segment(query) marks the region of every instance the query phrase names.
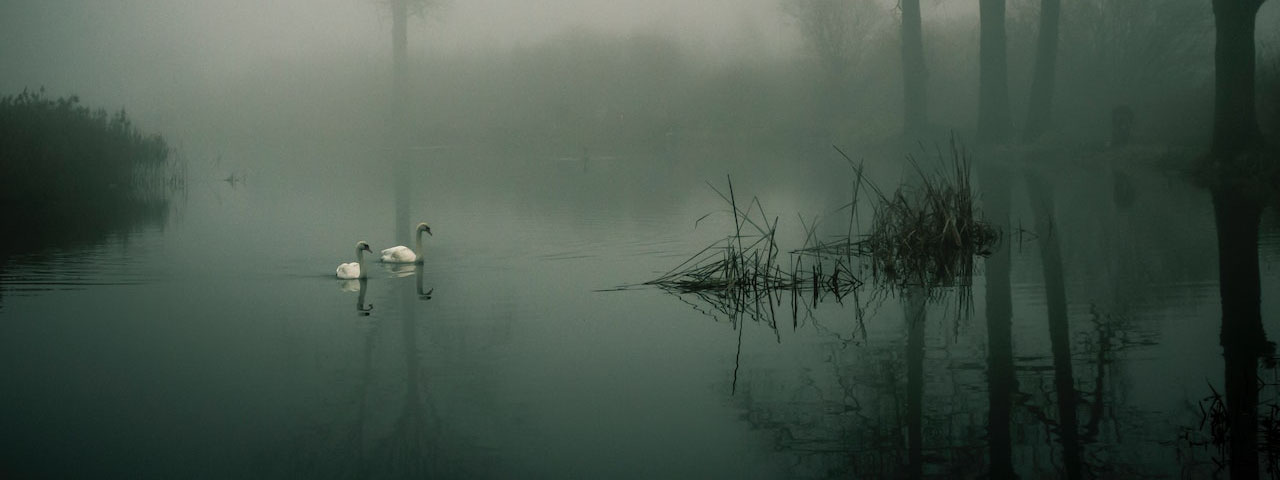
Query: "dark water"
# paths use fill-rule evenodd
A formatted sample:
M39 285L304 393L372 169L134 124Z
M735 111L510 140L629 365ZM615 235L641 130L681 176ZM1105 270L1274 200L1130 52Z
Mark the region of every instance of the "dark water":
M410 212L413 222L427 220L434 231L421 269L377 266L364 284L333 279L336 264L353 260L355 241L366 240L377 250L395 244L391 175L374 151L256 151L200 168L164 224L112 235L92 246L50 245L9 254L0 269L0 476L175 478L279 477L760 478L849 476L980 476L989 471L988 336L983 270L969 292L953 291L925 304L872 290L791 310L789 298L777 306L776 324L728 315L653 288L606 291L653 278L727 233L732 221L722 214L695 220L726 207L703 182L732 174L739 195L759 195L770 215L780 215L783 249L800 247L802 229L796 214L842 216L833 209L847 199L849 175L841 160L793 169L795 158L829 153L694 151L665 155L543 157L443 149L418 151ZM1089 166L1047 173L1054 181L1054 228L1062 253L1079 456L1084 472L1097 476L1209 474L1216 450L1202 446L1201 402L1222 384L1215 234L1208 194L1176 177L1139 169L1120 189L1110 168ZM1064 472L1060 401L1048 325L1045 282L1028 191L1018 175L1011 181L1012 356L1016 385L1009 415L1012 468L1026 478L1053 477ZM1274 333L1280 302L1280 238L1273 215L1265 218L1261 243L1264 323ZM900 178L899 164L873 166L885 182ZM243 172L244 182L220 182L228 169ZM906 311L924 319L910 329Z

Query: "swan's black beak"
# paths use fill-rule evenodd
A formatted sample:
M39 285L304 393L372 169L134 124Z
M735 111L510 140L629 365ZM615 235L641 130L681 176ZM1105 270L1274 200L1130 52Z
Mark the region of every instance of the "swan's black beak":
M362 249L371 253L372 253L372 251L369 245L365 244L367 245L363 245Z
M425 232L429 235L433 235L431 230L430 227L426 227L425 230Z

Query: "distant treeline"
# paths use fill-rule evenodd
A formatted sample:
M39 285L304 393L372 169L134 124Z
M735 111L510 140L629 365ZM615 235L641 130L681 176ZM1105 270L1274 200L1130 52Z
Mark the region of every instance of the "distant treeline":
M730 47L701 47L658 32L619 33L579 28L508 48L480 45L452 52L429 47L409 48L409 98L390 99L391 67L389 57L335 53L333 57L272 59L248 64L224 79L193 78L169 106L190 130L220 144L265 144L382 143L388 136L389 104L407 110L417 146L496 145L563 155L606 155L628 150L681 149L683 145L869 145L896 140L903 127L903 94L899 21L890 3L872 2L876 19L844 47L845 65L834 73L818 50L801 41L795 48L775 45L767 36ZM1134 112L1133 143L1198 146L1208 143L1213 102L1213 14L1202 0L1155 0L1151 3L1083 0L1065 3L1051 122L1042 142L1069 145L1102 145L1111 140L1111 116L1119 107ZM924 18L928 138L969 137L976 131L979 49L976 4L950 12L931 5ZM1010 2L1008 23L1009 107L1015 132L1026 124L1038 26L1038 2ZM1277 96L1267 73L1280 70L1280 34L1259 24L1261 102Z
M582 30L567 32L530 45L479 53L416 58L413 67L415 121L424 139L506 142L521 145L562 142L561 151L575 151L574 144L619 146L721 139L731 141L827 141L872 142L899 134L902 122L902 91L897 29L890 23L870 29L861 41L848 46L858 52L841 72L831 73L809 49L787 56L733 52L717 59L657 34L620 36ZM1176 10L1120 12L1101 2L1101 12L1072 10L1074 19L1123 14L1143 21L1137 24L1103 25L1072 23L1064 27L1052 141L1099 143L1107 141L1110 114L1115 107L1129 107L1138 115L1134 134L1144 143L1194 143L1207 141L1212 95L1212 16L1199 11ZM953 19L938 19L927 23L929 119L941 139L952 130L964 136L974 130L978 84L976 26ZM1009 53L1009 96L1016 129L1023 123L1034 60L1035 16L1021 11L1011 13ZM1167 26L1176 19L1181 28Z
M882 125L854 124L855 112L866 118L891 107L881 89L892 88L886 81L855 92L850 82L834 85L822 79L820 69L801 58L711 58L697 54L674 40L653 34L618 36L576 29L535 44L481 54L462 54L421 59L414 66L414 121L424 139L527 146L543 145L565 152L577 152L581 148L620 149L709 141L790 141L860 128L860 134L885 134L894 128L887 121Z
M167 210L167 193L175 178L168 176L166 167L171 151L161 136L144 134L134 126L123 109L113 113L81 105L77 96L49 99L41 89L0 98L0 206L3 210L5 231L51 243L79 235L98 237L112 231L126 230L141 222L161 219ZM0 246L7 246L15 235L6 235Z

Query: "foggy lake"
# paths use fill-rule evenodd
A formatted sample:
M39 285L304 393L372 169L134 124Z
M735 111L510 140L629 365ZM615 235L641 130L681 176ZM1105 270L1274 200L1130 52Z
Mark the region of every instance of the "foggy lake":
M1011 478L1236 478L1248 469L1226 467L1238 437L1251 437L1253 475L1279 472L1280 376L1266 334L1280 327L1280 196L1269 190L1256 205L1256 286L1240 274L1233 213L1249 208L1193 168L1214 146L1213 17L1208 1L1164 0L1187 8L1203 31L1160 64L1102 80L1074 22L1122 14L1097 1L1066 9L1055 119L1042 139L991 139L973 114L978 107L978 10L923 1L930 98L929 124L904 134L900 77L865 74L899 65L901 10L879 1L853 2L885 18L858 22L859 42L889 46L843 57L853 66L832 81L803 34L806 0L598 5L580 1L424 3L426 14L409 18L407 63L393 73L391 2L324 2L319 6L138 1L112 7L86 2L17 2L0 8L4 241L0 243L0 478ZM909 282L912 254L876 250L866 239L895 212L888 202L945 185L952 174L971 180L946 194L974 204L938 232L910 231L903 237L947 236L965 216L996 234L937 281ZM1009 1L1011 128L1022 130L1041 1ZM654 284L701 258L742 269L759 247L769 254L764 271L737 271L708 284ZM1280 115L1277 49L1259 48L1276 75L1259 85L1261 130L1273 133ZM1255 294L1263 332L1232 330L1234 295ZM379 263L381 249L412 244L417 223L429 223L416 264ZM865 250L811 260L809 246L840 237ZM1280 40L1275 4L1259 12L1258 38ZM339 278L361 242L367 242L358 280ZM85 158L119 151L132 159L120 171ZM1242 404L1257 435L1232 435ZM128 147L101 141L93 127L121 135ZM54 135L20 136L56 121Z

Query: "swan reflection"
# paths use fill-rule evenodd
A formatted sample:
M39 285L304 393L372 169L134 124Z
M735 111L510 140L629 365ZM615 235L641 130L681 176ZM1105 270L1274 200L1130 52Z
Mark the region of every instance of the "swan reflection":
M403 278L413 275L416 269L414 264L410 263L399 264L385 263L383 265L384 270L393 278Z
M354 280L346 280L342 282L340 287L343 292L358 292L356 308L360 316L368 316L370 311L374 308L372 304L366 304L367 282L367 277Z
M340 283L340 289L345 292L359 292L363 290L362 285L364 283L364 279L358 280L353 279L351 280L345 280Z
M373 308L373 305L370 303L366 305L367 279L360 279L359 282L360 288L357 300L357 311L360 316L368 316Z
M424 291L423 281L424 275L424 270L421 268L417 268L415 276L416 278L416 290L419 300L427 301L426 300L431 300L434 289L432 288Z

